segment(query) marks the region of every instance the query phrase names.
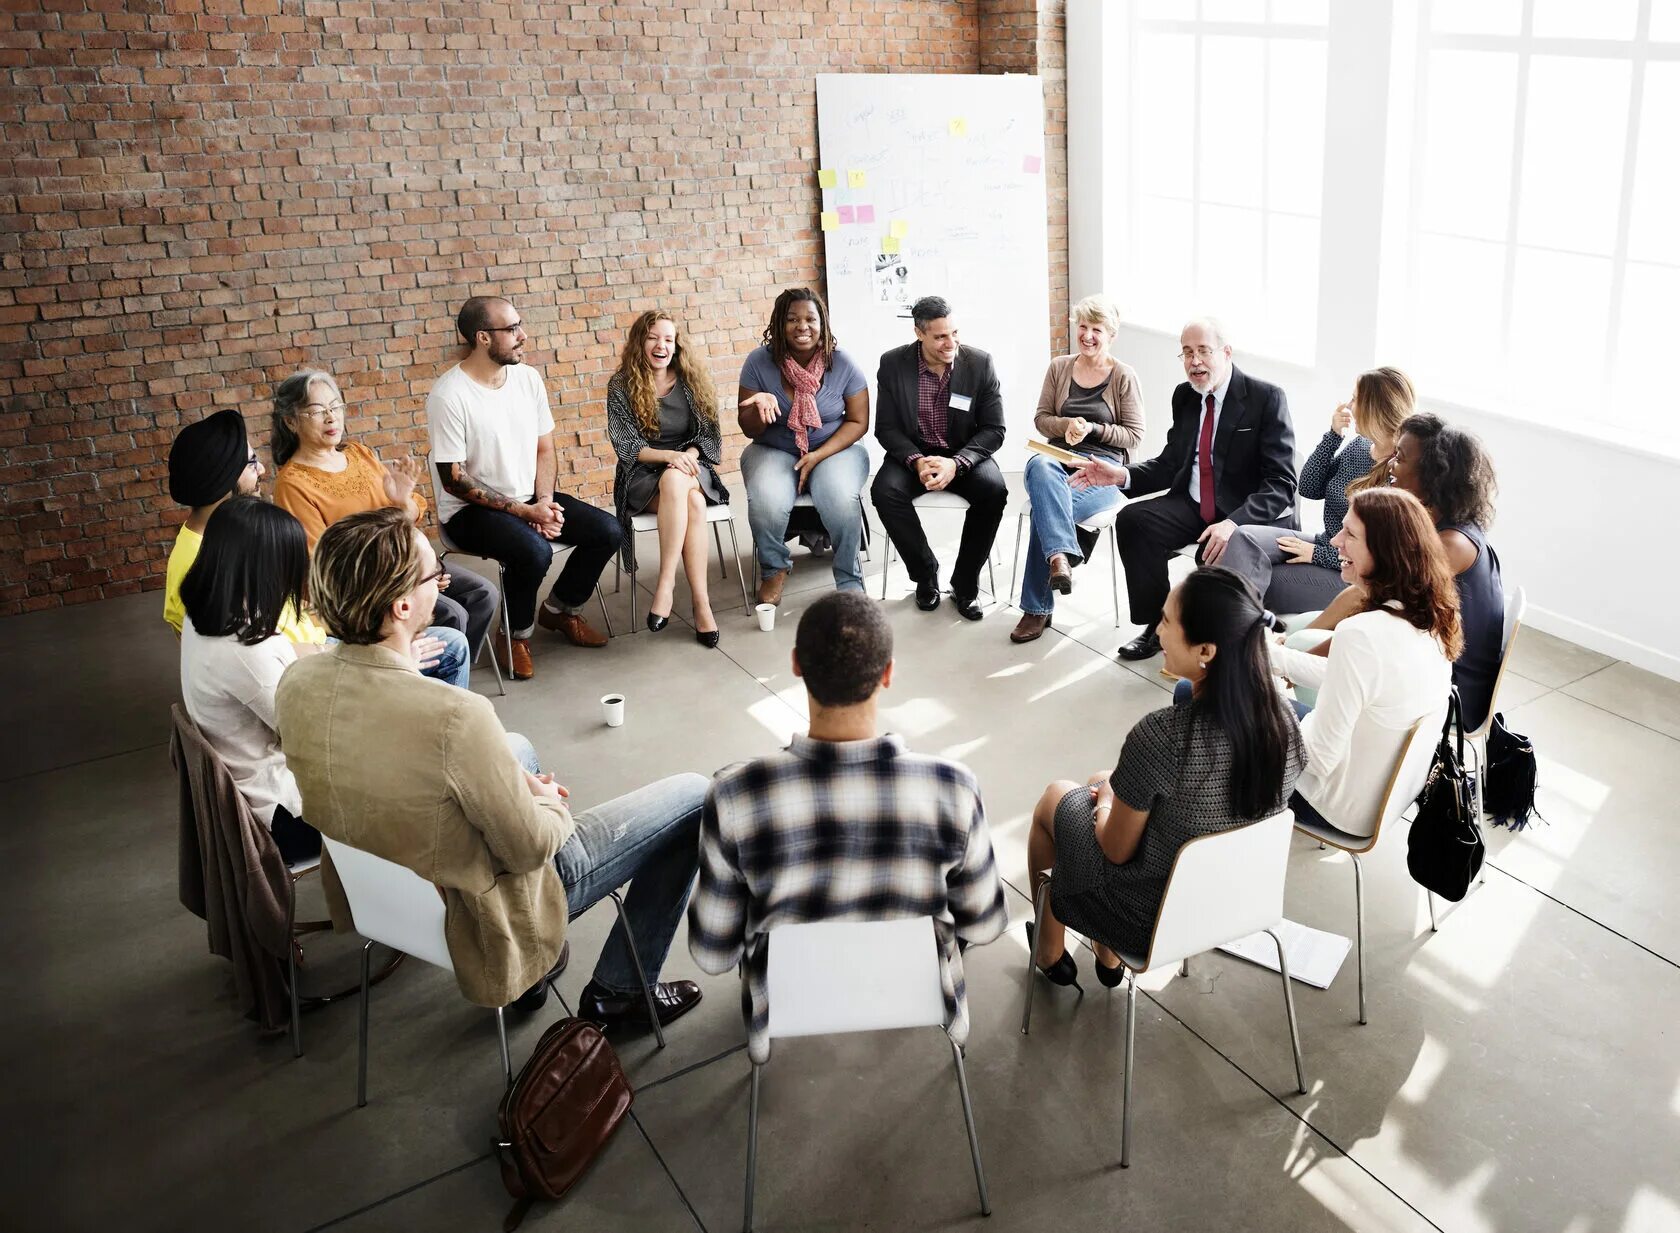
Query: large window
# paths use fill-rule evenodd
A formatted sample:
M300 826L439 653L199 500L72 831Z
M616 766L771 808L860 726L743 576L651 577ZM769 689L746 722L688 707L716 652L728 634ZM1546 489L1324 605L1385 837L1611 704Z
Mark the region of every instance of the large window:
M1133 319L1173 329L1201 305L1216 305L1235 334L1266 352L1310 364L1315 348L1325 114L1327 3L1323 0L1142 0L1133 6L1128 79L1132 84L1128 121L1131 156L1122 222L1127 273L1123 298Z
M1671 364L1680 312L1680 0L1367 0L1335 6L1302 0L1125 0L1113 58L1128 65L1124 86L1111 88L1124 113L1125 163L1104 206L1104 224L1116 238L1105 272L1136 323L1171 330L1198 308L1221 312L1244 349L1301 365L1397 363L1410 369L1427 396L1680 453L1680 425Z

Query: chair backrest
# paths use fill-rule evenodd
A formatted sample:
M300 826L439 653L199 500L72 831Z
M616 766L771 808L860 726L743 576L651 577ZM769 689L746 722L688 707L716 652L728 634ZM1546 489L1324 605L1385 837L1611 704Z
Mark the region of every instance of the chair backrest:
M1445 724L1447 707L1444 703L1441 708L1416 722L1409 730L1397 756L1379 806L1371 841L1373 846L1383 826L1393 822L1415 801L1426 781L1432 768L1440 732Z
M323 836L323 843L347 898L356 931L363 937L453 972L445 934L445 905L435 886L401 865Z
M769 947L767 979L770 1037L777 1038L922 1026L943 1026L947 1018L939 971L938 941L931 916L879 921L829 921L784 925L772 930L765 941Z
M1481 726L1466 736L1479 736L1489 729L1496 710L1499 692L1510 660L1511 651L1526 611L1526 589L1520 586L1515 591L1506 594L1500 661L1491 693L1487 713Z
M1285 880L1294 815L1288 809L1267 819L1234 829L1199 837L1183 845L1177 853L1158 915L1145 970L1179 961L1276 924L1282 918Z

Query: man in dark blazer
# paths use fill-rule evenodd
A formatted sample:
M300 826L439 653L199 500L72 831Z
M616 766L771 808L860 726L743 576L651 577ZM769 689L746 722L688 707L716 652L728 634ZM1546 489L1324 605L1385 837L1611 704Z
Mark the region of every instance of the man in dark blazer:
M876 437L887 454L870 490L885 529L916 585L916 603L927 612L939 606L938 563L924 534L912 501L929 492L949 491L969 501L957 558L951 573L951 600L963 617L977 621L985 615L977 602L979 571L988 558L1007 502L1006 484L993 456L1006 435L999 381L989 354L971 347L959 347L957 321L948 302L931 295L918 300L911 310L917 341L883 354L878 371Z
M1197 543L1199 564L1217 564L1238 525L1266 525L1299 529L1293 430L1283 390L1234 368L1230 348L1215 320L1199 318L1182 331L1180 355L1188 380L1172 393L1173 417L1165 448L1158 456L1130 468L1094 460L1074 474L1074 486L1119 485L1130 499L1161 492L1155 500L1128 502L1119 516L1117 527L1133 623L1145 626L1141 634L1118 651L1125 660L1145 659L1161 651L1157 627L1169 588L1168 561L1180 548Z

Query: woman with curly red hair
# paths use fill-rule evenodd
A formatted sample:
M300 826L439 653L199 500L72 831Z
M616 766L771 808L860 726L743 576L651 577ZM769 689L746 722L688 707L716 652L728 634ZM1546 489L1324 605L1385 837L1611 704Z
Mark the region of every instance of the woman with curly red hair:
M1318 818L1354 835L1371 835L1378 804L1410 727L1425 717L1437 726L1443 718L1452 681L1452 664L1463 646L1458 593L1446 552L1424 505L1410 493L1392 488L1369 488L1354 495L1340 531L1334 538L1344 581L1360 588L1360 611L1339 621L1332 639L1314 652L1274 647L1273 663L1291 682L1318 690L1316 704L1300 723L1308 763L1291 802L1298 818Z
M726 504L729 495L716 474L722 452L715 390L703 359L682 340L673 315L658 309L643 312L631 326L618 368L607 385L608 433L619 460L614 479L615 510L625 533L622 552L632 570L636 559L631 524L634 515L651 510L655 513L660 552L659 569L647 616L648 629L657 632L666 626L673 608L676 568L681 562L689 583L697 641L709 648L719 645L718 624L710 608L707 578L709 551L706 535L706 506Z

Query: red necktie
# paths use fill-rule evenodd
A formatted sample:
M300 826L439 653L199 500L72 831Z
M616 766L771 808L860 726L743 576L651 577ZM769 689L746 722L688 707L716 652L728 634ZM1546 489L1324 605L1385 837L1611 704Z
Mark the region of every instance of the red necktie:
M1211 524L1215 518L1214 483L1212 460L1212 444L1214 432L1215 400L1213 393L1206 395L1206 412L1201 429L1198 447L1198 462L1200 486L1200 513L1204 522Z

